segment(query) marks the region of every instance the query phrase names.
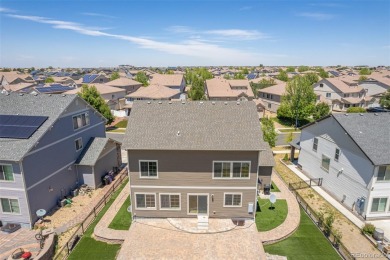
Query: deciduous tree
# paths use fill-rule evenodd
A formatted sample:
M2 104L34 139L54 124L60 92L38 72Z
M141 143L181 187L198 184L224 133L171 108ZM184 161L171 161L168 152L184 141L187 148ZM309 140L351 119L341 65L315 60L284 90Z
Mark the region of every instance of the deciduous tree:
M45 83L54 83L55 82L53 78L52 77L48 77L45 79Z
M385 108L388 109L390 109L390 89L388 89L386 93L380 98L380 105Z
M370 75L371 74L371 70L368 68L362 68L359 72L360 75Z
M81 98L82 98L103 115L107 120L107 124L111 124L113 122L114 118L114 117L111 112L110 109L103 99L100 94L97 90L95 86L89 86L84 84L80 93L79 94Z
M143 84L143 86L147 86L149 85L148 81L148 77L146 76L145 72L141 71L137 73L135 79L137 81Z
M271 147L275 147L276 142L277 134L275 130L274 124L273 120L272 120L268 118L263 118L261 121L262 130L263 132L263 140L267 142L268 142Z
M329 115L330 111L329 105L324 102L319 102L315 107L313 115L313 119L317 120L325 116Z
M282 81L288 82L286 81L288 81L288 77L287 72L281 69L279 69L279 75L275 77L278 79Z
M120 76L118 72L113 72L111 75L110 79L111 81L116 79L120 78Z

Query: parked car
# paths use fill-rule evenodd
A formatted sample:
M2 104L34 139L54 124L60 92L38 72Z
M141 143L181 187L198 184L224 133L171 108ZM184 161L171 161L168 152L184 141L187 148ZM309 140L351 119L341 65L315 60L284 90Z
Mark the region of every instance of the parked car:
M372 112L372 113L376 112L374 113L381 112L390 112L390 110L380 107L370 107L372 108L367 108L367 112Z

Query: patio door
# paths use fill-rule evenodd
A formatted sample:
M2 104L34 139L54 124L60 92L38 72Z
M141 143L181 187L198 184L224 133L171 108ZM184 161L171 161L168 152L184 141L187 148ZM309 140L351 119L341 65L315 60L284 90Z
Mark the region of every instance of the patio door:
M190 215L208 215L208 194L188 194L188 212L186 212Z

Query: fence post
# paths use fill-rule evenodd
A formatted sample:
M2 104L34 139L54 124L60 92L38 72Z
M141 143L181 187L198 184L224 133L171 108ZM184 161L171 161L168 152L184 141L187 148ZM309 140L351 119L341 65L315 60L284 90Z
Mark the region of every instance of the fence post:
M106 199L106 195L104 195L104 200L105 206L107 202Z
M96 207L94 207L93 210L95 218L96 218Z
M312 183L312 179L310 179L310 188L312 186L311 183Z
M82 233L83 235L84 233L84 229L83 225L85 220L81 223Z
M67 255L69 255L70 254L69 243L68 241L66 244L67 251Z

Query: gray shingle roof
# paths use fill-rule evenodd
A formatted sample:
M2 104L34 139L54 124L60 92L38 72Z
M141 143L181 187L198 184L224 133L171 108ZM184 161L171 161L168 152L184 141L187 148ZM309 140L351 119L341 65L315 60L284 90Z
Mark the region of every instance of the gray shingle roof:
M257 113L255 102L227 102L217 101L213 102L209 101L176 102L160 101L135 101L130 116L126 133L123 142L123 149L160 150L210 150L253 151L263 150L267 148L269 144L264 143Z
M17 93L12 93L9 95L0 94L0 114L7 115L15 115L48 116L48 118L29 139L18 139L0 138L0 160L19 161L23 158L26 153L31 149L63 112L65 108L69 106L74 99L79 98L75 95L68 95L64 96L60 95L34 95L26 94L21 96Z
M76 162L76 164L83 165L87 165L91 166L95 165L98 159L106 145L109 141L117 142L109 138L96 137L92 137L87 144Z
M376 114L372 113L365 113L363 114L348 114L347 116L344 114L335 114L333 116L337 121L345 130L348 134L368 157L374 165L383 165L390 164L390 113L380 113Z
M259 165L262 166L270 166L274 167L275 166L275 162L273 154L271 149L269 148L265 149L267 150L261 152L260 155L260 160Z

